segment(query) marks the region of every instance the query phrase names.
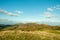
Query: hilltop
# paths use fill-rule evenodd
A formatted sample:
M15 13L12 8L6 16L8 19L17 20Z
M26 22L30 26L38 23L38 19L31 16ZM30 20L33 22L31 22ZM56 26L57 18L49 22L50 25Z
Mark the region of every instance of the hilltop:
M9 25L0 24L0 40L60 40L60 26L53 26L45 24L41 24L33 23L29 23L23 24L25 23L19 23L21 24Z
M2 25L4 24L0 25L0 30L17 30L28 31L41 30L47 29L52 30L60 30L60 26L53 26L45 24L41 24L33 23L29 23L23 24L25 23L19 23L21 24L9 25Z

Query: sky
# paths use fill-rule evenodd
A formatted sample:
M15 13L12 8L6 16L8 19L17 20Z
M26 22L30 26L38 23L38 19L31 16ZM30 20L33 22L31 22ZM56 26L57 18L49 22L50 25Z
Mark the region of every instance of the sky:
M24 22L22 23L33 22L43 23L55 25L60 25L60 0L0 0L0 24L7 24L11 23L9 24L15 23L19 23Z

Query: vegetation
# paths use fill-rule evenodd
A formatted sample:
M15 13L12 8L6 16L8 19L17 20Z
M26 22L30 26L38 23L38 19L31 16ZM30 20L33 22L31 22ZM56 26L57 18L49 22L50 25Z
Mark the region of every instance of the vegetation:
M43 30L47 29L50 30L60 30L60 26L52 26L44 24L31 23L26 23L28 24L19 23L21 24L9 25L0 25L0 30L19 30L26 31L30 31Z
M49 26L51 25L42 24L30 23L25 24L21 23L22 24L9 25L0 25L0 40L60 40L60 26Z

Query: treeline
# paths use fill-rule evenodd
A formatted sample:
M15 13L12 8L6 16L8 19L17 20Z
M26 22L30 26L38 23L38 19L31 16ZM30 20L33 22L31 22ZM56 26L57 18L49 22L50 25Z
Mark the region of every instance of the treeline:
M29 31L42 30L46 29L53 30L60 30L60 26L52 26L44 24L31 23L25 23L27 24L19 23L21 24L9 25L0 25L0 30L20 30L25 31Z

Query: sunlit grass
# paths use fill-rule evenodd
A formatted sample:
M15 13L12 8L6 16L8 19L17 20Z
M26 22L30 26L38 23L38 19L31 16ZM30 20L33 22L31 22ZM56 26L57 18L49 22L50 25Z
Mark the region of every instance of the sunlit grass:
M1 29L0 32L0 40L60 40L60 26L51 26L43 24L39 25L41 24L36 24L32 23L34 24L29 23L27 24L17 24L19 25L15 24L17 25L12 25Z
M14 31L1 31L0 34L0 40L60 40L60 35L57 35L53 33L51 33L44 31L26 31L14 30L16 31L12 30Z

